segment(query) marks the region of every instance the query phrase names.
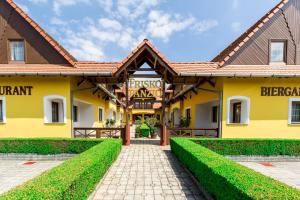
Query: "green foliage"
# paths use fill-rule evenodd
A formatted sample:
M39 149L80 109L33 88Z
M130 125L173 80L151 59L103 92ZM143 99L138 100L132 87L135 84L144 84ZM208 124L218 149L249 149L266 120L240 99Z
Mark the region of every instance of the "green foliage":
M146 123L147 125L150 129L150 133L152 134L156 132L157 130L157 128L159 124L159 120L156 119L158 118L152 117L151 118L147 118L145 121L145 125Z
M115 126L116 122L116 120L114 119L107 119L106 122L106 126L111 127Z
M300 156L300 140L268 139L196 139L192 140L199 144L212 150L222 155L255 155L270 156L285 155Z
M285 184L263 175L222 156L188 139L178 138L171 138L171 147L172 151L176 156L194 175L205 190L215 199L229 200L242 199L276 199L280 200L285 199L300 199L300 191Z
M146 125L148 124L143 123L140 127L140 132L141 136L145 137L149 137L150 132L150 128Z
M180 120L180 127L183 128L188 128L190 126L190 122L191 120L185 117L182 117Z
M103 176L113 162L117 157L122 147L121 140L107 139L86 151L66 161L62 164L50 170L18 187L1 196L0 195L0 200L40 200L49 199L63 200L74 199L79 200L87 199L90 193L94 190L95 186Z
M81 153L87 150L103 141L104 140L94 139L58 139L48 138L22 139L9 138L5 139L0 139L0 153L32 153L45 155L50 154L72 153L76 154Z

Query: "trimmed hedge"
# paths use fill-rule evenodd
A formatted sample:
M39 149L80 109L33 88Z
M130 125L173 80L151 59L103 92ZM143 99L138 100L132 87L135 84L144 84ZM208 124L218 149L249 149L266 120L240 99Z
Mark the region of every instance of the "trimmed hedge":
M18 187L11 190L7 193L1 196L0 197L1 200L19 200L24 199L28 200L61 199L74 199L78 200L83 199L87 199L90 193L94 190L95 186L104 175L113 162L117 158L122 146L121 140L108 139L101 142L101 143L78 155L66 161L60 165L50 170Z
M237 199L281 199L300 199L300 191L285 184L263 175L239 164L216 153L188 139L178 138L171 138L171 147L172 151L176 156L194 175L202 186L213 198L218 199L234 200Z
M28 138L21 139L11 138L4 139L0 139L0 153L32 153L44 155L51 154L58 154L65 153L76 154L81 153L102 142L104 140L90 139L66 139L44 138L38 138L34 139Z
M197 143L212 150L222 155L251 155L272 156L286 155L293 156L300 156L300 140L276 139L192 139Z

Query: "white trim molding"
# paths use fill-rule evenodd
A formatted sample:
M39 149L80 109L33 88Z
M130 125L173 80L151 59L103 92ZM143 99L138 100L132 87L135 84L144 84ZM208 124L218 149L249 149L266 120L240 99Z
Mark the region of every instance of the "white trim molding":
M3 121L0 121L0 125L2 123L3 124L7 122L6 113L6 98L2 96L2 98L0 95L0 100L2 100L2 110L3 114L2 112L3 116Z
M226 113L227 120L226 118L227 124L237 124L246 125L250 123L250 98L245 96L232 96L227 98L227 115ZM241 102L241 123L232 123L232 101L239 102Z
M300 102L300 98L289 98L288 113L288 124L291 125L299 125L300 123L299 121L299 123L297 122L292 122L292 103L295 102Z
M67 116L66 101L66 97L58 95L49 95L44 97L44 123L48 124L49 123L67 123ZM51 102L54 101L61 101L61 111L62 111L60 115L62 120L61 120L58 122L52 122L52 115Z

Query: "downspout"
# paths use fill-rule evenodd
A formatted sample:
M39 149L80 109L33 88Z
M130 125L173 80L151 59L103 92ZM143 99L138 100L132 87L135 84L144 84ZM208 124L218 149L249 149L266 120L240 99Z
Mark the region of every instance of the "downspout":
M218 116L219 114L218 119L218 133L217 137L220 138L222 138L222 123L223 119L222 121L223 113L223 91L219 91L219 109Z

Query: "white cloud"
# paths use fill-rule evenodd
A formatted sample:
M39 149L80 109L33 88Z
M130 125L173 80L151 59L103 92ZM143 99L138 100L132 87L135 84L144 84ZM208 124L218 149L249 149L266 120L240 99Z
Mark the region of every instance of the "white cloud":
M66 22L61 19L57 17L53 17L52 19L51 17L50 23L54 25L65 25L68 23Z
M108 29L119 30L119 32L122 28L122 26L119 21L111 19L105 18L100 18L99 20L99 24L104 28Z
M90 3L90 0L53 0L53 9L56 15L60 15L61 11L61 9L62 7L73 6L79 3Z
M217 24L219 24L217 20L203 20L198 22L194 25L194 29L199 33L205 32L217 26L219 25Z
M240 32L241 30L241 23L239 22L233 22L231 25L231 29L235 32Z
M117 3L117 9L121 16L125 17L132 20L135 19L140 16L146 12L152 7L153 7L157 6L160 2L160 0L118 0Z
M29 0L31 3L36 4L46 3L49 1L47 0Z
M106 12L111 12L114 4L113 5L113 0L97 0L98 2Z
M152 37L156 38L161 39L166 42L173 33L182 31L190 29L196 30L199 33L205 32L218 25L218 22L215 20L208 20L198 21L193 17L185 17L185 18L177 14L173 16L167 13L163 13L163 11L155 10L154 10L150 12L149 17L148 15L149 21L147 27L147 31Z

